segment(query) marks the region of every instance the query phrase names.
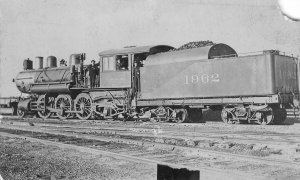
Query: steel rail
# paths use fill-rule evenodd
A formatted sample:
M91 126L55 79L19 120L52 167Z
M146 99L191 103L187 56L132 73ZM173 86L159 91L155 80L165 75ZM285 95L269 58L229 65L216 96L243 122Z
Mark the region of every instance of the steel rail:
M184 151L188 151L194 154L202 155L205 154L216 155L228 158L242 160L249 162L251 162L263 164L267 164L273 166L273 165L287 167L296 168L294 167L300 168L300 162L295 162L286 160L282 160L271 158L266 157L262 158L261 157L245 155L228 153L229 152L223 152L211 150L207 150L194 147L190 147L174 145L166 144L155 142L146 142L138 140L133 140L125 139L114 137L113 138L109 137L102 137L91 135L81 134L79 135L74 132L61 132L58 130L49 130L37 128L35 126L25 127L20 127L3 125L2 128L13 130L16 130L32 132L47 133L56 135L60 135L72 137L76 136L78 138L82 138L92 140L97 140L107 142L111 142L128 144L154 148L157 147L163 149L174 151L175 150ZM0 132L2 131L0 128Z
M261 134L266 139L259 139L255 137L227 137L237 135L242 136L259 136L255 133L248 133L240 132L242 133L222 132L218 132L214 131L210 132L183 132L171 130L167 130L161 129L162 132L154 133L155 129L151 130L146 130L149 132L142 132L132 131L131 128L102 128L83 126L84 127L69 126L61 125L63 126L46 125L42 125L39 127L46 128L60 128L62 131L64 127L66 132L71 131L71 127L75 131L80 133L82 131L87 132L84 130L87 130L101 134L101 133L106 134L123 135L139 137L143 136L147 137L164 138L176 138L184 140L204 140L202 139L211 140L211 139L216 140L231 141L243 143L243 142L252 143L263 143L273 145L277 143L290 144L295 144L300 143L300 139L298 140L291 140L288 138L295 138L300 137L300 135L295 135L273 134ZM273 139L270 141L269 137L277 137L281 139Z
M249 143L262 142L269 144L270 143L275 144L273 142L282 143L300 143L300 141L295 140L289 140L290 137L296 139L300 137L300 134L287 134L281 133L283 134L273 133L275 134L265 133L260 135L267 139L258 139L254 137L250 138L251 137L226 137L229 136L239 135L248 136L258 136L258 134L253 132L254 133L248 132L241 132L235 133L237 132L215 131L217 130L198 132L200 131L186 132L180 132L180 130L167 130L162 128L158 130L163 132L154 134L155 128L137 127L124 127L124 125L121 127L107 127L103 128L103 126L99 128L94 126L84 126L76 127L76 125L56 124L49 124L42 122L33 122L40 125L38 126L42 127L53 127L58 128L59 125L61 129L62 128L73 128L91 130L104 131L122 134L125 135L130 135L134 136L136 134L131 134L131 132L134 133L149 135L154 135L157 137L166 137L170 138L179 137L185 137L182 139L195 139L199 137L211 139L236 140L241 141L249 141ZM269 137L277 137L282 139L274 139L270 142ZM15 124L23 125L22 124L26 125L26 122L22 123L16 121ZM140 131L134 131L134 129L138 129Z
M229 141L237 141L242 143L246 141L249 143L263 143L272 145L276 143L293 144L300 143L300 141L294 140L299 137L300 139L300 135L294 134L265 134L259 135L264 137L266 139L260 139L253 137L227 137L237 135L250 136L258 136L257 133L243 132L236 133L232 132L220 131L211 130L213 131L196 132L198 131L190 132L181 132L177 130L171 130L159 129L162 133L153 133L157 129L151 128L145 128L145 130L141 127L130 127L130 128L122 126L123 127L110 127L100 128L93 126L86 126L76 127L76 125L57 124L53 125L51 124L47 124L43 122L33 122L39 126L45 128L51 127L56 128L73 128L92 131L93 130L113 134L136 136L138 137L142 135L155 137L158 138L174 138L178 137L184 140L198 140L199 138L204 139L209 139ZM29 125L25 122L14 122L14 124L23 125ZM273 139L270 141L269 137L278 137L278 139ZM138 129L139 131L134 131L134 129ZM293 141L288 139L293 138ZM140 131L144 131L145 132L140 132Z

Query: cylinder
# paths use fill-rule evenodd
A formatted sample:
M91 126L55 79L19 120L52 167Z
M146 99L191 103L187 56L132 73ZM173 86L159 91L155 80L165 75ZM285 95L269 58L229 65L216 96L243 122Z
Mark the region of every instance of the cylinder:
M18 104L18 109L24 111L30 111L30 105L31 99L26 99L24 100L20 100Z
M25 59L23 62L23 69L26 70L32 70L33 68L33 62L28 58L29 59Z
M52 68L57 67L57 58L54 56L48 56L47 59L47 67Z
M43 69L43 57L37 56L35 62L36 60L37 69Z

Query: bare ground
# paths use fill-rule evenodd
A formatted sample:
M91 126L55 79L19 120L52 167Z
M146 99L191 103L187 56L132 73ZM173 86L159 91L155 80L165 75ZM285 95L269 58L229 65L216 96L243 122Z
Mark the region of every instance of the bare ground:
M5 137L0 137L0 173L4 180L49 179L78 179L82 180L91 179L145 179L156 179L156 167L148 165L117 159L111 157L95 155L87 153L82 153L69 149L63 149L53 146L47 146L40 143L30 142L22 139Z

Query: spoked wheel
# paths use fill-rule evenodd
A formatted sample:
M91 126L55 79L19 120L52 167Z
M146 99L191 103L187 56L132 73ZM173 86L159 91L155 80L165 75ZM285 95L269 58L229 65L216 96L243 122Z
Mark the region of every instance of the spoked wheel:
M92 114L91 106L92 104L92 100L91 98L88 94L84 93L80 93L76 98L74 103L76 112L77 111L81 111L79 112L77 112L76 115L79 119L84 120L86 120L90 118Z
M183 123L188 122L188 113L186 109L179 109L175 110L176 112L176 116L174 120L174 122L179 123Z
M40 95L37 101L37 106L41 109L45 109L45 99L45 95L41 95L41 97ZM48 110L46 109L47 110L38 111L39 118L40 116L42 119L46 119L50 117L52 113ZM50 104L51 105L53 105L54 98L52 97L48 97L48 104L46 106Z
M232 114L225 109L227 108L223 108L221 112L221 117L223 121L224 122L229 124L233 124L232 118Z
M259 119L258 119L257 123L261 125L268 125L272 123L274 118L274 113L272 109L272 108L269 107L267 108L263 111L261 111L262 115L263 116Z
M17 115L21 118L23 118L25 115L25 111L21 110L18 108L17 111Z
M56 98L55 103L55 109L59 109L61 111L57 112L57 116L61 119L63 119L63 120L68 118L72 116L72 114L70 113L66 113L66 111L71 111L72 109L73 102L71 97L68 95L60 95Z

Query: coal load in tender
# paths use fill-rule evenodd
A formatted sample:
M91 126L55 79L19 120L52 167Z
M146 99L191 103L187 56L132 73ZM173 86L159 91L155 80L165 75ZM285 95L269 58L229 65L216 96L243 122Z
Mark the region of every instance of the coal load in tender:
M198 41L190 42L181 46L182 47L176 48L178 49L174 49L171 51L177 51L187 49L197 48L202 47L215 45L216 44L211 41L207 40L208 41Z

